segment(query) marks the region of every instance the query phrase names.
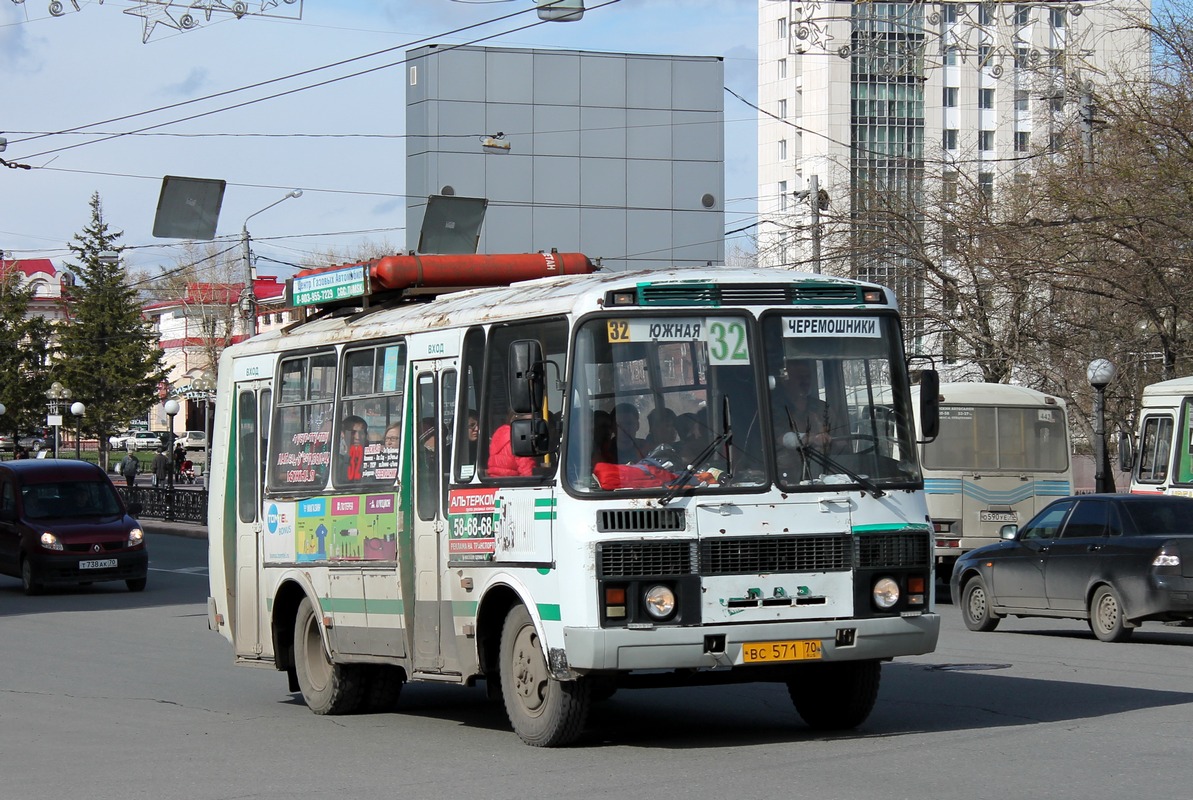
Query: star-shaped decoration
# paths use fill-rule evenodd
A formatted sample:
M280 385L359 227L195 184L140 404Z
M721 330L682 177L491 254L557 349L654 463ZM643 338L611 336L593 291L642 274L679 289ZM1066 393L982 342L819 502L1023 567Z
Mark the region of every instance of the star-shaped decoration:
M140 4L134 8L125 9L123 13L134 16L139 16L143 18L143 43L147 43L155 27L160 24L176 30L182 30L182 26L170 13L170 9L173 4L173 0L164 0L164 2L156 2L152 0L141 0Z

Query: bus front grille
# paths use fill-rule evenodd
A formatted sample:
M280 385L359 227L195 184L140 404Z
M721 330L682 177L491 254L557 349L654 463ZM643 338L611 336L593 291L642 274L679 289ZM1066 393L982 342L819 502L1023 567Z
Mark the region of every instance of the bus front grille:
M917 567L929 565L931 549L931 535L928 531L909 529L910 530L855 535L854 540L857 567L864 569L876 569L902 567Z
M717 575L816 572L850 569L851 557L848 534L833 535L761 537L722 539L706 539L701 542L700 559L700 573L706 575Z
M662 508L643 508L641 509L606 509L598 512L597 527L599 532L629 532L633 533L644 532L681 531L685 528L684 509Z
M695 541L642 541L638 542L609 542L597 544L598 574L603 577L662 576L695 574L696 546Z

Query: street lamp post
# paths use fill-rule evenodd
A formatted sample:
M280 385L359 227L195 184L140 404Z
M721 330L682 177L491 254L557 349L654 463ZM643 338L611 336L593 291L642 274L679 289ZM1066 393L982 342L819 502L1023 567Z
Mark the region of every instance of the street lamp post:
M173 521L173 497L174 489L173 478L174 474L172 448L174 437L174 428L175 416L179 413L180 405L176 399L170 398L164 404L164 410L168 417L169 440L171 444L171 448L167 455L170 460L170 464L167 473L167 491L165 513L165 520Z
M302 197L301 189L294 189L278 200L251 214L243 221L241 238L242 244L245 287L241 298L240 309L246 320L247 331L249 338L257 333L256 316L256 300L253 287L254 273L251 263L250 240L247 224L251 218L289 199Z
M1107 474L1107 469L1104 398L1106 387L1116 378L1117 370L1113 363L1103 358L1092 360L1087 369L1087 379L1095 392L1093 409L1094 415L1095 484L1095 492L1102 493L1114 489L1113 477Z
M61 407L64 402L70 399L72 395L71 391L58 381L54 381L46 393L48 400L49 415L47 419L47 424L54 428L53 447L53 457L57 459L59 452L60 428L63 423L61 412Z
M70 413L76 417L76 460L81 460L81 428L82 418L86 409L85 404L77 401L70 406Z
M210 468L210 407L214 395L215 383L214 375L209 371L205 371L193 382L192 387L204 402L204 432L205 436L204 447L203 485L207 487L208 475Z

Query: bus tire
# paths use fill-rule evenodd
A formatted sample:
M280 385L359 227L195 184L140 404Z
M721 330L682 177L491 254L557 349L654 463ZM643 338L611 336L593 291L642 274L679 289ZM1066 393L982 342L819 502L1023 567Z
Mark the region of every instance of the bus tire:
M995 630L1001 619L992 612L990 597L983 580L979 575L975 575L966 581L963 588L960 607L965 625L969 630L977 632L989 632Z
M363 695L360 709L364 713L381 713L393 711L396 706L405 683L405 673L401 668L389 665L374 664L363 666Z
M523 605L516 605L510 611L503 625L500 647L500 682L504 704L513 729L526 745L541 747L555 747L570 744L582 733L590 706L590 688L584 680L560 681L552 678L545 660L540 638L529 613Z
M875 660L826 664L810 664L797 669L787 681L787 693L804 723L818 731L847 731L864 724L878 698L878 684L882 677L882 663Z
M309 597L304 597L298 608L294 632L294 651L295 669L300 691L307 705L314 713L322 715L336 715L352 713L359 707L362 696L362 675L358 665L346 665L331 663L323 646L319 618Z
M787 683L788 692L798 714L809 727L823 731L835 731L850 730L862 724L869 716L877 699L881 675L881 663L877 660L866 660L808 665L797 668Z
M1096 590L1090 602L1089 611L1089 625L1096 638L1105 642L1123 642L1131 637L1135 626L1124 618L1121 599L1112 587L1103 585Z

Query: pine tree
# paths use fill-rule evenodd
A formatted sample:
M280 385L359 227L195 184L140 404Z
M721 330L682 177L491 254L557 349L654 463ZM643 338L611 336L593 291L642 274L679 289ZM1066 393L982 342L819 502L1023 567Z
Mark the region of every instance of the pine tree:
M21 286L21 273L15 262L7 262L0 274L0 400L6 407L5 413L0 419L0 426L14 437L44 425L46 416L44 394L49 385L47 357L47 342L50 330L48 322L40 316L29 314L29 308L34 288Z
M58 350L54 357L53 377L72 390L74 399L85 403L84 434L97 436L102 453L106 453L108 436L127 426L130 420L144 416L156 399L156 385L166 377L163 367L163 356L150 323L143 318L141 302L136 291L126 284L126 273L119 259L101 258L101 253L121 251L117 243L124 232L111 232L104 219L98 192L91 197L92 219L69 247L79 263L66 265L77 274L77 283L65 300L68 320L58 328Z

